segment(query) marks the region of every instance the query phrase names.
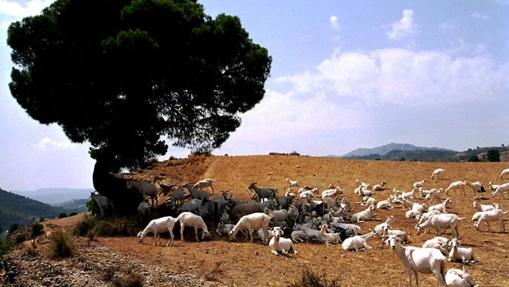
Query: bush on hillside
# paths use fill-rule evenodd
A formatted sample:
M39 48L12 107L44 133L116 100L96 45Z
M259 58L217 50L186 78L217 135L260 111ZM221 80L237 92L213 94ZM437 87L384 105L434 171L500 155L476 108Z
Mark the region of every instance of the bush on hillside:
M144 285L144 281L145 281L144 277L140 274L131 271L125 276L119 277L115 277L112 281L112 285L115 287L143 287Z
M113 218L103 219L95 217L87 217L85 220L76 225L74 229L74 234L77 236L88 236L91 231L94 235L103 236L131 236L136 234L138 229L135 218Z
M288 285L290 287L341 287L339 279L333 279L329 281L324 272L321 276L315 273L311 270L306 268L303 271L300 279Z
M62 258L69 257L73 255L75 250L75 245L73 235L68 232L58 229L50 235L50 245L51 255L55 258Z
M43 234L43 231L44 227L41 223L37 222L31 226L31 238L34 238L38 236Z
M468 162L480 162L480 160L477 155L473 155L468 158Z
M59 219L68 217L68 215L64 212L63 212L59 214L58 217Z
M492 150L488 150L487 154L487 158L489 162L500 162L500 152L496 149L490 149Z

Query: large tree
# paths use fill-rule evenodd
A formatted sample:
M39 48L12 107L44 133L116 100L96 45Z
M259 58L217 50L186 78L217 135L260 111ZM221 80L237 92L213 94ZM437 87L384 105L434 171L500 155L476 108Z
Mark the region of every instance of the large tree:
M214 18L205 14L202 6L193 0L58 0L39 14L11 24L8 31L8 44L13 48L12 59L16 65L11 71L10 92L31 117L44 124L58 123L72 141L80 143L88 141L91 145L90 154L96 161L94 172L94 186L100 193L117 198L108 173L123 167L142 167L151 159L168 151L164 140L168 138L177 146L206 151L219 147L240 124L239 114L248 111L264 97L264 82L269 75L271 60L266 49L254 43L241 25L239 18L222 14Z

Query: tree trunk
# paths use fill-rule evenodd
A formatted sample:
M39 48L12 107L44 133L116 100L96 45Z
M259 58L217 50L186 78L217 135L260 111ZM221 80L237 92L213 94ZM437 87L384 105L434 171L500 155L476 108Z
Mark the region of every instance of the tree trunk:
M113 202L115 215L123 216L125 215L136 214L138 204L143 200L143 196L136 191L127 189L125 180L115 177L110 173L116 173L119 171L119 167L112 158L103 158L101 159L97 159L93 173L93 184L96 191L100 194L106 197Z

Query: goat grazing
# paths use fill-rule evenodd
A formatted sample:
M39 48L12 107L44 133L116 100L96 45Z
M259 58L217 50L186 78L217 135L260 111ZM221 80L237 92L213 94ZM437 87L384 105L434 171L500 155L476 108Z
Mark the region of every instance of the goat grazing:
M209 187L211 190L212 194L214 194L213 182L214 184L215 180L209 178L205 178L197 182L192 186L197 189L202 189L206 187Z
M153 233L153 242L155 246L155 240L159 246L159 234L167 232L171 233L170 234L170 239L167 244L167 246L172 246L174 238L173 229L177 219L170 216L160 218L156 219L150 221L143 231L140 231L137 236L139 239L139 243L143 243L142 242L145 236L149 233Z
M424 187L425 179L422 179L424 180L418 181L413 183L412 188L415 188Z
M499 179L504 179L502 178L506 175L509 175L509 168L507 168L503 170L502 171L499 177L501 178Z
M493 210L475 213L479 216L476 223L474 223L474 227L478 230L479 230L481 223L485 222L486 223L488 227L488 232L490 229L490 222L497 221L501 224L500 225L501 232L505 232L504 215L508 213L509 212L504 212L500 209L497 209Z
M463 181L459 180L461 181L457 181L450 183L450 185L446 188L445 192L448 194L449 191L452 190L461 190L463 196L464 194L465 196L465 192L464 188L467 184L466 181Z
M442 175L445 171L446 170L442 168L439 168L435 169L432 173L431 178L432 180L436 180L440 179Z
M481 182L478 181L474 182L466 181L467 186L468 186L473 189L474 195L476 198L478 195L478 193L481 193L486 191L483 186Z
M257 213L248 214L240 218L238 222L234 227L229 233L229 236L231 240L235 239L238 232L242 229L246 229L249 234L251 242L253 242L253 234L254 230L263 229L264 233L264 240L266 244L269 236L268 231L268 227L271 217L264 213L257 212Z
M194 228L195 233L196 241L199 241L198 232L199 228L203 231L202 235L202 239L206 239L204 238L210 236L210 234L206 225L202 217L194 214L190 212L182 212L175 220L180 222L180 230L181 240L184 240L184 230L186 226L189 226Z
M509 191L509 182L507 183L505 183L498 186L492 194L492 197L495 198L497 194L501 194L506 191Z
M422 223L416 225L417 234L420 234L421 229L431 227L437 230L437 234L440 235L444 229L450 228L452 230L454 238L458 238L458 231L457 227L459 222L465 218L461 218L454 214L435 214L437 215L432 215L429 219Z
M400 244L397 236L392 235L385 240L385 244L391 247L391 248L398 257L403 265L408 276L408 286L412 287L412 276L415 276L416 285L419 286L418 273L430 274L433 273L443 287L447 287L444 276L445 276L445 257L439 250L432 248L424 248L409 246L403 246Z
M473 203L473 206L475 210L480 211L488 211L498 209L498 204L487 204L489 205L482 204L477 200L476 199Z

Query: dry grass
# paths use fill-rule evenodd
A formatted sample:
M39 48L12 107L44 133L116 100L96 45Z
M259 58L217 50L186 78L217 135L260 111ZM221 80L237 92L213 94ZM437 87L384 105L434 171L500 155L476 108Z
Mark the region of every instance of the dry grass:
M356 254L344 251L337 245L330 246L307 244L297 244L298 255L293 258L272 255L266 245L218 240L198 243L177 241L174 247L167 248L138 243L133 237L123 238L105 238L100 242L115 250L140 257L149 262L166 266L172 269L197 273L204 277L211 273L211 268L219 260L223 262L222 273L214 278L227 285L246 286L287 286L300 278L304 267L317 274L325 273L328 278L341 278L341 286L406 286L406 277L403 268L395 254L383 246L380 240L373 239L370 244L374 249ZM253 181L262 187L269 186L278 188L281 195L286 190L286 177L299 180L302 185L318 186L322 190L332 183L338 184L352 202L360 201L353 193L356 179L377 184L386 179L389 186L408 191L414 181L429 178L434 168L441 167L447 170L440 182L426 182L426 188L445 187L452 181L464 179L486 183L490 181L500 183L498 176L501 170L508 167L508 163L430 163L414 162L358 161L330 158L275 156L257 156L231 157L213 157L180 164L162 163L147 172L149 177L166 173L183 182L208 177L216 179L215 190L230 190L236 198L249 198L251 193L246 187ZM505 233L476 231L470 219L474 211L472 207L473 192L468 188L466 196L451 194L452 202L451 211L466 217L459 226L460 236L464 245L473 246L479 262L466 267L480 286L509 286L509 235ZM404 208L376 211L377 217L384 220L389 214L396 217L393 227L409 231L412 246L420 246L426 239L433 238L434 234L415 235L415 221L404 218ZM422 286L437 286L436 280L430 275L421 275ZM360 225L365 232L380 222L372 221ZM509 200L496 199L504 210L509 210ZM446 268L461 268L461 264L447 262ZM386 199L388 191L376 195L376 199ZM484 193L482 203L495 202ZM354 203L354 211L363 208Z

